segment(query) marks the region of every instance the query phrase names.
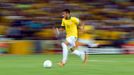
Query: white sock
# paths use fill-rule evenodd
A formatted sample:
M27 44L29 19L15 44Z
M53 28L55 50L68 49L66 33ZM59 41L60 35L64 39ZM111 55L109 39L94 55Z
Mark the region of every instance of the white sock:
M85 54L84 51L74 50L72 53L78 56L82 59L82 62L85 58Z
M67 60L68 56L68 49L66 44L64 43L60 44L62 45L63 52L63 56L62 63L64 63L65 64Z

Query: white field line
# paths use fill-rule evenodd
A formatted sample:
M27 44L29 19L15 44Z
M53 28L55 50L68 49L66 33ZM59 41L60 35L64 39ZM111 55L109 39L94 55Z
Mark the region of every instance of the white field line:
M87 61L92 62L134 62L133 60L120 60L122 61L118 60L90 60L90 59Z

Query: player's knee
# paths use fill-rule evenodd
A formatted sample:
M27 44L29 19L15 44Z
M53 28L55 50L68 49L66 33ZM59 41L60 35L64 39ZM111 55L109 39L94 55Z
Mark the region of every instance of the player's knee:
M62 42L61 45L63 46L67 46L66 43Z

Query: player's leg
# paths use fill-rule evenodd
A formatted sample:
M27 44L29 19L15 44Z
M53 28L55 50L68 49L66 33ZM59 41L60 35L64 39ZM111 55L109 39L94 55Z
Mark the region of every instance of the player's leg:
M76 41L76 46L79 48L79 46L82 46L87 47L85 46L93 47L97 47L99 45L97 44L96 44L94 40L88 40L82 39L78 39L77 43ZM73 53L73 54L80 56L83 62L86 63L87 63L88 59L88 53L87 55L86 51L82 50L78 49L76 52L76 49ZM80 52L78 52L78 50L82 51ZM88 48L86 48L86 49L87 49Z
M68 44L67 40L65 43L64 41L61 45L62 47L63 52L62 50L62 56L63 54L62 58L63 57L61 62L60 62L57 64L61 66L61 67L65 65L67 61L68 57L68 51L69 51L67 46Z
M90 47L98 47L99 44L95 43L95 41L91 39L90 40L80 39L77 41L82 44L79 45L88 45Z
M77 47L72 53L73 54L74 54L80 57L83 62L83 63L87 63L88 56L86 52L86 51L78 49L80 47L78 46L82 46L86 45L77 41L76 43Z
M59 63L57 63L61 66L64 66L66 64L68 57L68 47L72 48L73 47L75 46L75 42L77 39L77 38L73 36L69 36L71 37L66 38L66 42L62 43L63 55L62 61Z
M97 42L96 44L94 40L88 40L88 43L87 43L89 47L98 47L99 45Z

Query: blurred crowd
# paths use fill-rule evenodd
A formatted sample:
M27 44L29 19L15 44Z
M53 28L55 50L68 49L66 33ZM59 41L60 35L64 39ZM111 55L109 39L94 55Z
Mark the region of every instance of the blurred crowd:
M57 37L54 30L55 27L60 25L61 23L61 11L66 8L70 9L72 13L72 15L78 17L85 22L86 25L90 25L94 27L95 31L93 35L95 35L95 39L100 43L109 44L109 41L111 46L111 40L113 45L118 44L122 44L124 41L129 40L133 40L134 36L134 10L133 1L131 0L0 0L0 33L1 37L15 39L28 39L32 40L39 39L57 39Z

